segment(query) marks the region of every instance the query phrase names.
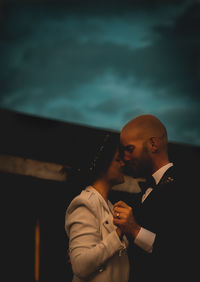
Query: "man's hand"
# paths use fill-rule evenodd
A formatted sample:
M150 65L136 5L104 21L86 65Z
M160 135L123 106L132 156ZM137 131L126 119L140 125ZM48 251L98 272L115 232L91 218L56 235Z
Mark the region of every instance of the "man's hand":
M117 226L116 232L119 237L120 240L122 240L124 232L123 234L122 230L118 227Z
M140 230L142 228L136 222L135 218L132 211L132 208L122 201L118 201L120 202L115 203L113 208L114 214L113 223L121 229L124 233L132 235L135 238Z

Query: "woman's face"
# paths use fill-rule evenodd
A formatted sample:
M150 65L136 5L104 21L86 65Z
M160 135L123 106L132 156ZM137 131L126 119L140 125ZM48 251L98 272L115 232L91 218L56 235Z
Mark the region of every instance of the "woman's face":
M124 180L124 175L122 171L122 167L124 166L124 161L119 158L119 154L118 150L117 150L111 163L106 174L107 181L108 180L111 184L113 186L122 183L126 180Z

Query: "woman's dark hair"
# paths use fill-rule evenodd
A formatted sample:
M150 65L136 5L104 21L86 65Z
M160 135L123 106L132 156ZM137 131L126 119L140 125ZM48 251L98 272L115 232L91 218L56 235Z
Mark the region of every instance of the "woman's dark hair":
M86 177L89 179L86 181L88 185L93 183L96 180L105 174L109 167L119 146L119 135L114 134L110 133L105 135L104 138L103 142L97 150L96 154L90 164L88 171L88 175Z
M78 168L80 169L72 168L67 171L68 179L67 183L70 187L71 192L73 196L79 194L81 190L85 188L86 186L91 185L98 179L105 174L109 167L114 157L115 153L119 147L119 135L114 133L108 133L103 136L103 140L102 142L97 148L95 155L83 166L85 167L83 167Z

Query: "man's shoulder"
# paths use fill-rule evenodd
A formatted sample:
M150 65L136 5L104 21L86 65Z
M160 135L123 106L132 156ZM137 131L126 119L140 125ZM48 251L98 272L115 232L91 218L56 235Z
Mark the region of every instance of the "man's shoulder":
M162 179L163 180L167 183L172 183L174 184L178 182L186 182L190 180L192 176L192 172L189 166L188 165L183 167L182 165L182 167L175 163L175 164L168 169L163 176Z
M190 183L195 176L193 172L192 167L187 164L188 165L182 166L178 165L174 165L172 172L169 172L173 174L178 184L179 183L186 184Z
M168 192L173 194L174 198L187 200L188 197L188 200L190 196L193 189L194 189L195 185L194 186L195 181L192 174L191 170L186 166L184 168L175 164L174 165L174 166L168 169L162 180L162 183L167 185L168 189L166 189Z

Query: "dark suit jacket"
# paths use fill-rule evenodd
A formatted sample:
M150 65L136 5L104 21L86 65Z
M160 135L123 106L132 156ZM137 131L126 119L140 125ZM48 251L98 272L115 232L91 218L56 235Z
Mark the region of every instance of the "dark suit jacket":
M191 198L188 192L189 179L187 177L183 172L179 172L174 166L169 168L163 176L158 184L139 207L135 210L135 215L139 224L143 227L157 234L155 239L152 253L147 253L133 243L133 239L129 239L131 243L129 251L132 268L130 279L130 281L138 282L149 281L157 282L172 281L182 281L182 279L191 278L192 270L190 266L193 259L194 261L194 253L191 249L190 237L188 239L188 231L193 232L192 227L190 230L191 214Z

